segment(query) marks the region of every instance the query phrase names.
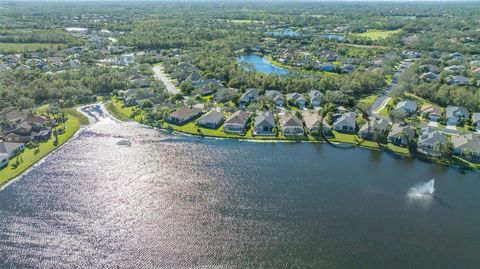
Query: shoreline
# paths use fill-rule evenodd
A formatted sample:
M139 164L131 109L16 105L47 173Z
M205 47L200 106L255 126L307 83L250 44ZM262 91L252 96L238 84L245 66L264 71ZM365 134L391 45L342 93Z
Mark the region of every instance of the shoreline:
M25 175L29 173L32 169L46 161L50 156L62 148L71 141L79 135L80 131L91 123L90 119L82 111L81 113L81 108L93 105L92 104L84 105L79 107L73 108L69 108L78 113L79 113L90 122L87 124L82 123L82 119L71 114L71 112L66 112L69 116L77 118L79 125L77 129L60 144L51 150L46 152L45 155L41 156L39 159L32 162L23 167L19 170L14 172L12 176L1 179L0 184L0 191L7 187L11 184L22 178ZM8 169L8 164L7 167L3 168L0 172L1 175L3 169ZM50 138L48 141L42 143L47 143L51 142Z
M357 148L361 148L391 154L401 158L410 158L438 164L457 169L473 171L480 171L480 165L468 162L454 156L451 160L445 160L433 158L416 153L405 153L394 150L399 147L390 144L379 145L375 142L364 140L359 143L353 143L339 139L326 140L320 137L317 139L314 137L309 135L298 139L292 138L266 137L254 137L230 136L213 135L195 132L190 132L179 129L188 125L188 123L182 126L177 126L166 123L168 127L160 126L154 126L142 123L137 119L131 119L128 115L124 114L121 116L129 119L126 121L134 121L144 127L151 128L171 133L191 136L225 140L229 139L247 142L262 143L306 143L327 144L340 149ZM110 100L109 103L115 108L117 112L122 113L123 111L119 110L115 103ZM117 120L122 121L109 112L108 106L105 106L106 111L114 118ZM406 148L400 148L402 149L409 151ZM168 128L170 125L172 129Z

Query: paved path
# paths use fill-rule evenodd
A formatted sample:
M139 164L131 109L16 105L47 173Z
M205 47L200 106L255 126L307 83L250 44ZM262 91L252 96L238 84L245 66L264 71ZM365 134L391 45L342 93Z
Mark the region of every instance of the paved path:
M168 92L172 94L176 94L180 93L180 91L171 81L163 71L163 66L159 65L155 65L152 69L154 73L154 77L159 80L162 81L166 88Z

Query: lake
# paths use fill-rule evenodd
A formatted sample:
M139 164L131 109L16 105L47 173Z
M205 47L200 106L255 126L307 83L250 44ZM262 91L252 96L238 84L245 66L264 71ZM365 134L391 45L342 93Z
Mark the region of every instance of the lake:
M341 150L324 144L294 143L258 143L200 138L171 134L143 127L133 122L118 123L96 112L98 121L82 130L79 135L24 176L0 191L0 268L189 268L193 267L246 268L478 268L480 261L480 178L478 173L461 173L454 169L414 159L401 160L391 155L357 148ZM407 195L411 187L436 178L434 195L415 199ZM126 140L131 140L131 146L118 144Z
M285 30L277 31L267 32L266 34L271 36L278 37L296 37L301 36L301 33L294 31L290 29L283 29Z
M244 63L248 65L253 65L253 66L257 72L268 74L285 75L289 73L290 72L286 69L276 66L272 64L264 57L260 55L254 54L249 54L239 57L237 60L238 63Z

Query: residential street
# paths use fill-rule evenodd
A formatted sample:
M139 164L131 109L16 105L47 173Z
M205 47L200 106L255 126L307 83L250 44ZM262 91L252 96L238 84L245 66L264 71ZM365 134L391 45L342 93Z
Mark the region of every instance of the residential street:
M169 93L176 94L180 93L180 91L171 81L163 71L163 66L159 65L155 65L152 69L154 72L154 77L159 80L162 81L166 88Z

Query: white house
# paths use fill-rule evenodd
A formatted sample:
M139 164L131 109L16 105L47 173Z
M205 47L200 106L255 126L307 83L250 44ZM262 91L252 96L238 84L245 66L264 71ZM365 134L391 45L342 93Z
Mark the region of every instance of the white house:
M344 114L339 117L334 121L333 126L334 130L342 132L347 132L351 133L355 131L356 125L356 113L354 112L349 112Z
M403 112L409 115L413 114L417 110L417 106L416 102L412 101L402 101L397 104L395 109L399 111Z
M314 107L320 107L323 101L323 94L317 90L313 90L308 93L308 94L310 101L311 105Z

